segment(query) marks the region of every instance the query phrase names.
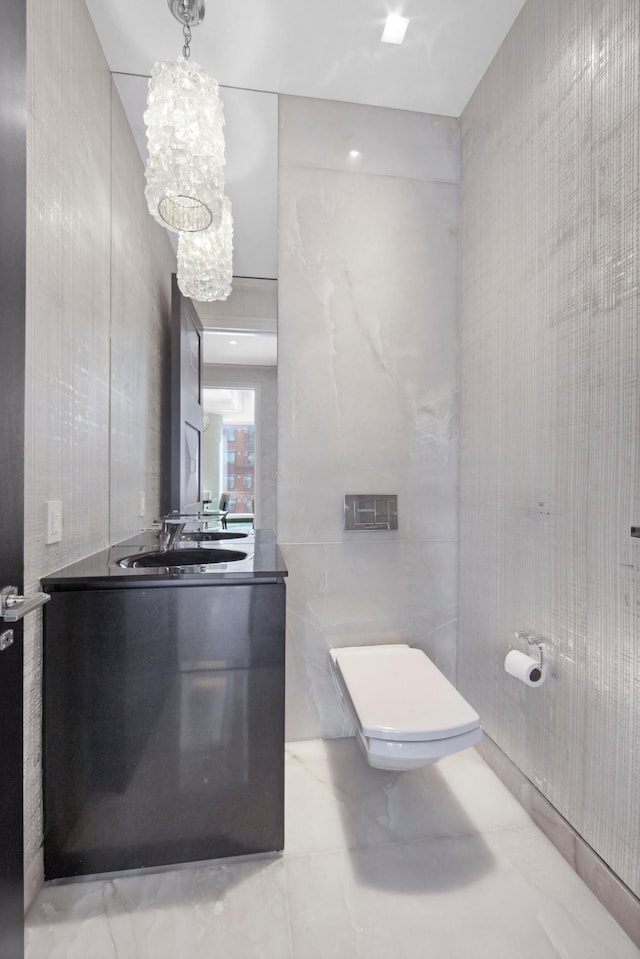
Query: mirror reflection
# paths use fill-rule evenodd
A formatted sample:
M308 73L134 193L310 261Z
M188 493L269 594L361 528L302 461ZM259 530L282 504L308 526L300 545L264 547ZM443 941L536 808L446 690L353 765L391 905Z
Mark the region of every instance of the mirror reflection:
M202 445L202 475L204 508L229 529L257 527L275 529L276 515L277 361L277 280L235 277L231 294L226 301L194 304L203 326L203 407L205 418Z
M215 516L220 515L223 528L253 526L255 510L256 483L255 432L255 389L208 388L203 390L204 426L202 443L203 493L204 510Z
M254 392L253 451L255 462L251 489L244 489L249 473L220 474L219 466L211 466L221 454L213 452L217 410L211 410L210 429L203 437L203 471L201 489L211 495L207 509L219 508L221 494L228 492L232 516L245 515L258 527L276 529L276 450L277 272L278 99L275 94L221 87L219 92L224 104L226 152L225 185L232 204L234 229L233 250L234 274L232 292L226 301L207 303L193 301L203 327L203 388ZM146 133L143 121L149 78L130 74L115 74L114 80L143 162L146 163ZM121 538L117 518L124 514L121 505L116 503L112 512L111 539ZM114 410L113 423L116 434L120 428L119 410ZM117 463L112 456L112 476ZM243 488L227 488L233 482ZM169 233L169 239L175 242L175 234Z

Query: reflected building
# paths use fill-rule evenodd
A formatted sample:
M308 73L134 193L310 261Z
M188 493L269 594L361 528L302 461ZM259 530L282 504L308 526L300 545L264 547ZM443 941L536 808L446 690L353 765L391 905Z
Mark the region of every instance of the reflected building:
M223 424L224 488L229 494L229 513L252 513L255 493L255 429L253 424L248 423L235 425Z

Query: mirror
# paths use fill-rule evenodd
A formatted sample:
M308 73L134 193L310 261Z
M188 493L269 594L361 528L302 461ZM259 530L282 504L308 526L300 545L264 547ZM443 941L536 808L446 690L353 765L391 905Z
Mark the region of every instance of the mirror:
M224 106L225 122L225 191L231 200L233 221L233 273L238 277L276 279L277 274L278 142L278 94L222 87L218 90ZM148 77L116 73L112 76L144 165L147 159L146 132L143 118L148 90ZM176 234L168 233L170 240L175 244Z
M206 419L203 437L203 487L214 510L218 508L223 493L227 500L226 526L234 529L237 524L276 529L277 362L277 281L235 277L231 296L227 300L210 303L195 303L203 326L203 406Z
M278 187L278 98L276 94L220 87L225 113L226 164L225 169L226 191L231 200L234 229L234 277L232 293L227 300L210 303L193 302L204 329L203 361L203 388L230 391L251 391L254 398L253 446L254 470L249 498L238 490L223 489L232 484L248 484L249 472L220 471L221 450L212 446L221 442L221 434L215 432L215 409L208 415L212 431L203 435L203 489L211 494L212 506L217 506L221 492L233 493L229 515L251 514L256 527L276 528L277 347L277 221ZM143 119L149 82L145 77L114 73L114 80L141 157L146 164L146 133ZM244 459L244 451L231 449L228 443L224 455L238 452L238 459ZM175 250L176 234L168 233ZM146 515L146 523L156 518Z
M244 527L252 527L255 521L257 481L255 411L256 389L226 388L216 387L203 390L204 422L203 439L203 477L204 489L203 498L205 510L215 516L220 516L223 526L228 529L240 524Z

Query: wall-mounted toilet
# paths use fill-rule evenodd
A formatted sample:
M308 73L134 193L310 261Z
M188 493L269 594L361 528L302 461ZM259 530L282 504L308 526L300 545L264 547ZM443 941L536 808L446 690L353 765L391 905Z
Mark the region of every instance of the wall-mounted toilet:
M392 770L407 770L431 764L440 758L474 745L481 739L482 731L478 714L422 651L403 644L338 648L330 651L333 673L343 700L352 711L358 727L357 738L367 761L374 768Z

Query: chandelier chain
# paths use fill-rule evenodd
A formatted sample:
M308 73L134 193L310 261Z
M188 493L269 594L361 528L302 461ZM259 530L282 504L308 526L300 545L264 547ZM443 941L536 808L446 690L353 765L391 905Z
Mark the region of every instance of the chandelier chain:
M183 53L184 58L188 60L190 57L190 52L191 32L190 23L191 17L189 13L185 10L183 14L184 18L183 27L183 36L184 40Z

